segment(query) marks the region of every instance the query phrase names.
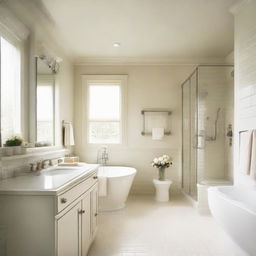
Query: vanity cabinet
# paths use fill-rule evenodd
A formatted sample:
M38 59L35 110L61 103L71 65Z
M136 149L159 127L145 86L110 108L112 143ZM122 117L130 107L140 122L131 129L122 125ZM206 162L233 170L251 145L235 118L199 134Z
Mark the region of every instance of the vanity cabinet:
M96 234L97 226L98 204L98 188L97 184L86 193L82 197L80 201L71 208L61 213L59 217L56 217L57 239L57 255L60 256L80 256L78 255L86 256L90 245Z
M80 223L79 218L79 211L81 211L81 203L78 203L61 217L56 221L57 229L57 255L66 256L64 255L71 256L75 256L79 255L79 227Z
M91 196L92 192L91 192L86 195L86 196L82 201L82 206L84 210L83 214L82 212L81 225L81 237L82 235L81 244L81 254L82 256L86 256L89 248L90 242L91 241L93 237L91 233L92 227L92 217L91 217L93 213L92 210L91 203L93 203L91 200Z
M44 191L39 191L32 193L28 191L20 194L0 194L0 256L86 256L88 252L90 245L95 237L97 231L98 219L98 189L97 170L95 169L79 179L75 182L63 187L59 190L54 192Z

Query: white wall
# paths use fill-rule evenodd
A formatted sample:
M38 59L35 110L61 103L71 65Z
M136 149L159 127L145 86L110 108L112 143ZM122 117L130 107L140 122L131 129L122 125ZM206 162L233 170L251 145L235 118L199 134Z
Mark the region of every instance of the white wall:
M247 1L248 3L244 4L241 9L235 12L235 143L235 183L238 184L247 186L256 185L256 182L252 180L249 176L240 173L238 168L239 158L239 131L251 129L256 129L256 53L256 21L255 17L256 11L256 1Z
M135 167L138 171L132 190L133 193L153 193L152 179L157 176L157 170L153 168L150 164L153 158L162 154L168 154L173 157L174 165L167 170L167 176L171 178L174 182L172 190L176 191L180 188L181 178L181 84L193 70L194 66L114 66L75 66L75 96L74 100L75 104L75 135L76 143L75 152L80 156L83 161L96 163L97 153L97 148L93 148L85 144L86 142L81 140L83 132L82 127L82 123L81 104L84 99L81 92L82 86L81 74L86 74L108 74L117 75L128 74L128 92L127 139L127 145L121 148L109 147L109 165L122 165ZM167 108L173 111L171 118L171 136L167 136L161 141L152 141L151 136L141 136L142 126L142 119L141 110L145 108Z

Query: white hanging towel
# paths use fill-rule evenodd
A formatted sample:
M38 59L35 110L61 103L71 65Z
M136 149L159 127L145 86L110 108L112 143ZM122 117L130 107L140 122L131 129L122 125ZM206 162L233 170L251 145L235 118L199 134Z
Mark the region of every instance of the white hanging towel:
M251 155L250 172L250 176L254 179L256 180L256 131L255 129L252 133L252 146Z
M75 145L74 140L74 136L72 123L70 122L64 122L63 126L64 128L64 146L71 146Z
M162 140L164 136L164 128L152 128L152 140Z
M251 159L252 141L252 131L248 130L250 131L241 132L240 135L239 155L239 169L241 173L248 175L250 174Z

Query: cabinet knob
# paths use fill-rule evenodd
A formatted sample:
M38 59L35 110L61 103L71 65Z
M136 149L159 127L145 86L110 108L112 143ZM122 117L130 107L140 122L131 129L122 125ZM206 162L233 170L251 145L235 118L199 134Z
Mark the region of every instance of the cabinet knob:
M93 179L98 179L98 177L97 176L93 176Z
M62 204L66 203L67 202L67 198L61 198L60 200Z
M98 216L98 213L95 213L94 215L95 217Z
M80 214L84 214L85 212L85 210L79 210L78 213Z

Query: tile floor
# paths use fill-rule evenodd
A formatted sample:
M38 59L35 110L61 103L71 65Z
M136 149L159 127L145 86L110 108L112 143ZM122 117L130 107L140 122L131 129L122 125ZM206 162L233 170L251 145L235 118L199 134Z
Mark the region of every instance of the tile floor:
M246 255L229 237L225 232L211 216L200 216L197 212L183 196L174 197L169 203L156 203L152 197L148 196L135 196L129 198L126 209L120 211L105 213L101 213L99 217L99 230L95 241L90 249L89 256L244 256Z

